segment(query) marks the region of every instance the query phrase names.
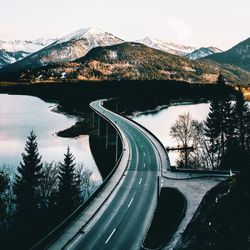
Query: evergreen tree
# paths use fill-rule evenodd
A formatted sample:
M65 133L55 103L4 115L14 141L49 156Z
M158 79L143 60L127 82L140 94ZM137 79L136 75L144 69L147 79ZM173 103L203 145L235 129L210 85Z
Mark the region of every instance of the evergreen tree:
M0 171L0 233L2 230L6 230L7 208L8 204L7 199L7 192L10 187L10 178L8 174L5 171L1 170ZM0 238L1 240L1 236Z
M217 84L220 86L225 86L226 83L225 78L221 73L220 73L217 80Z
M219 147L219 138L221 126L220 111L220 103L218 99L215 99L211 101L210 106L210 111L208 115L207 119L205 122L205 133L206 137L208 137L210 144L210 148L211 160L212 168L217 168L218 164L217 155Z
M241 150L245 150L247 145L246 146L247 139L248 127L250 124L248 124L249 109L245 99L244 98L243 94L240 90L237 95L236 97L236 101L233 107L233 111L235 119L234 125L235 129L236 136L239 146L243 149Z
M57 199L57 203L60 211L62 215L65 215L69 213L75 208L79 205L80 199L80 180L78 175L76 174L75 169L74 157L70 151L70 149L68 146L64 159L63 163L60 163L59 182L59 187Z
M228 143L232 141L234 134L234 129L232 120L233 115L231 102L228 96L225 94L219 99L215 99L211 101L209 114L205 123L205 134L208 138L210 142L210 151L212 158L212 164L213 168L218 168L226 152L227 147Z
M223 95L220 101L220 126L221 124L220 131L220 136L221 154L222 158L224 157L226 150L227 146L230 142L232 139L234 135L234 130L232 125L233 123L233 115L231 101L227 95Z
M25 147L26 152L21 155L23 160L18 168L17 167L18 174L16 174L14 185L14 193L16 197L16 202L17 208L18 218L25 221L25 223L31 222L37 214L38 210L39 210L41 198L39 192L39 186L42 181L43 177L42 170L41 156L39 155L38 148L36 140L36 135L32 130L27 139Z

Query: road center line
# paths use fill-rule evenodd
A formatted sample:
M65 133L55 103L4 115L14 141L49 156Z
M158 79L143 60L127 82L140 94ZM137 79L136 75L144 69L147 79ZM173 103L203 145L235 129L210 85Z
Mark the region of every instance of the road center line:
M139 182L139 186L140 185L142 181L142 177Z
M143 154L145 158L145 151Z
M107 244L115 232L116 230L116 228L115 228L110 235L106 241L105 244Z
M146 166L146 164L144 162L144 167L143 168L147 167Z
M128 206L129 207L130 207L134 199L135 198L132 198Z

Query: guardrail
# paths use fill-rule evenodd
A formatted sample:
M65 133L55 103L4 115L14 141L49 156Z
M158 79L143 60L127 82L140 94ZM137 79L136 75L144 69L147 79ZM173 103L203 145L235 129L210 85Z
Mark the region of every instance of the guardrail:
M31 250L37 250L46 248L49 244L53 242L56 236L57 236L61 233L88 207L94 200L107 184L117 169L123 156L124 151L122 149L122 151L116 164L112 171L110 173L103 182L92 194L86 201L75 210L66 218L58 225L45 236L38 242L33 246L32 245ZM106 117L101 113L93 108L90 102L90 108L104 119L111 124L111 126L115 129L119 136L122 146L123 144L123 137L119 130L113 123L110 119Z

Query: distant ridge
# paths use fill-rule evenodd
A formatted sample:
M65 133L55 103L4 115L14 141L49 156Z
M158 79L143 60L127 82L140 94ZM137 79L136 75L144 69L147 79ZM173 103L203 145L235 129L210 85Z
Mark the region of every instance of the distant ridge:
M245 40L236 45L230 49L222 53L215 54L207 57L205 58L208 59L215 61L219 63L228 64L234 65L240 67L245 70L250 71L250 38L249 38Z

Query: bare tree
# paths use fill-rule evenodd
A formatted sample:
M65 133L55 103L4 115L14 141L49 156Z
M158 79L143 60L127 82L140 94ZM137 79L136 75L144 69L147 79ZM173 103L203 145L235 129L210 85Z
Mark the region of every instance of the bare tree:
M78 177L80 182L81 196L84 202L85 201L90 197L90 196L94 190L96 186L95 182L93 181L91 177L92 177L92 172L84 168L84 165L78 165L76 169L76 174Z
M187 169L188 165L188 158L191 152L190 148L192 148L194 143L195 133L195 127L193 123L193 121L190 114L186 112L186 114L179 115L178 121L177 119L175 123L170 129L170 136L177 140L178 147L182 149L184 153L184 164Z
M40 194L42 198L42 202L41 202L40 206L45 209L51 206L53 206L53 204L55 201L55 197L58 190L58 186L59 180L58 176L59 170L59 165L54 162L50 162L52 163L44 163L42 171L43 172L44 180L40 185L39 188Z

